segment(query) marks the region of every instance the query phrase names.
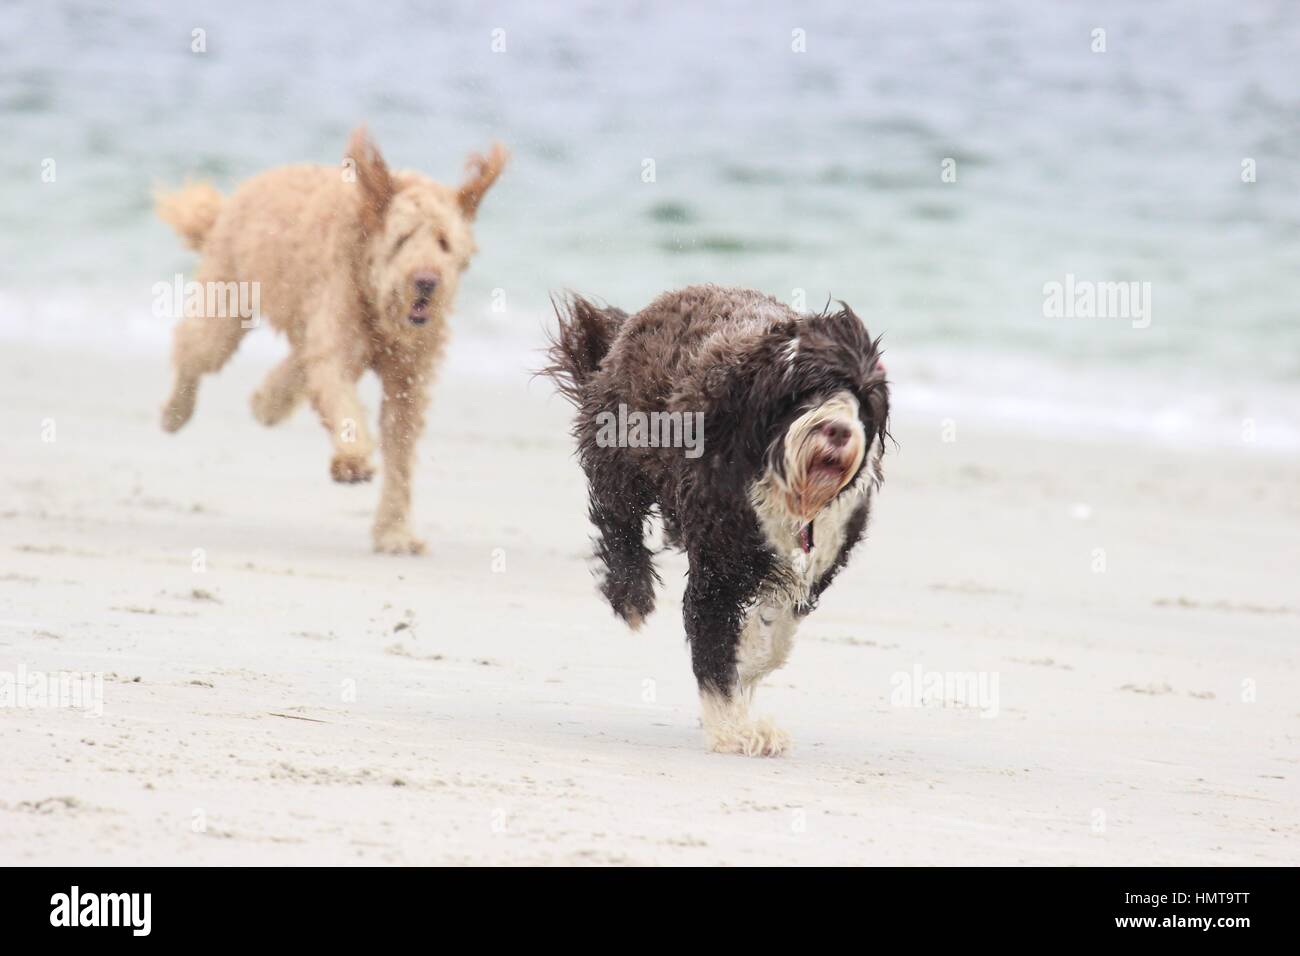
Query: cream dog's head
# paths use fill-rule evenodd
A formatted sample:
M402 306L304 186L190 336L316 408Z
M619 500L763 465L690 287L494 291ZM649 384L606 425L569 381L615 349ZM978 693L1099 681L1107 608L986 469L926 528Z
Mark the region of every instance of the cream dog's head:
M453 303L461 276L477 249L471 228L481 199L500 174L508 156L501 144L494 144L487 157L470 154L467 177L457 188L447 187L415 172L391 172L363 126L353 133L344 158L344 180L355 182L358 198L358 214L364 239L362 270L368 287L362 291L376 310L383 334L401 339L417 338L424 332L439 330Z

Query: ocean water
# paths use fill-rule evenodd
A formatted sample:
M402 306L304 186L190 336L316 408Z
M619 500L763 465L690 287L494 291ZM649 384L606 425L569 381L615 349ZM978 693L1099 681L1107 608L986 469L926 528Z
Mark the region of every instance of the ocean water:
M152 315L152 286L192 267L194 259L150 212L153 187L202 176L224 187L279 162L337 162L350 129L364 119L392 165L455 179L467 153L499 138L514 151L510 169L484 204L477 232L482 251L463 282L450 359L457 375L522 375L549 319L549 292L574 288L633 311L661 290L701 281L749 285L812 308L843 298L884 338L899 411L934 421L980 418L1060 433L1125 432L1155 440L1298 451L1300 440L1300 19L1293 2L924 2L505 3L327 2L283 8L260 2L43 2L0 4L0 339L164 353L169 323ZM1149 284L1149 313L1142 319L1045 316L1045 284L1076 280ZM203 30L206 52L192 51L194 30Z

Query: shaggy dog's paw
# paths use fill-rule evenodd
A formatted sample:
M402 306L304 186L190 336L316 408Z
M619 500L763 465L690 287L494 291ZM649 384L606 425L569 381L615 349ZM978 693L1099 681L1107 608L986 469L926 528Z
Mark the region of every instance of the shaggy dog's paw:
M161 426L164 431L171 433L180 429L191 417L195 407L196 396L194 389L175 390L163 408L161 416Z
M369 481L374 476L374 469L365 456L346 454L336 454L331 462L330 469L331 476L334 481L342 483L356 483Z
M616 574L612 567L601 585L601 590L618 616L624 620L631 630L638 630L655 609L654 574L647 564L632 571Z
M638 605L634 604L615 606L616 613L627 625L633 631L639 630L649 616L653 613L654 607L653 594L650 599Z
M765 718L740 724L734 723L708 733L710 748L716 752L740 754L751 757L776 757L790 749L791 743L789 735Z
M391 554L405 554L416 555L425 553L426 543L415 536L407 526L397 526L384 529L377 529L374 533L374 548L376 552Z

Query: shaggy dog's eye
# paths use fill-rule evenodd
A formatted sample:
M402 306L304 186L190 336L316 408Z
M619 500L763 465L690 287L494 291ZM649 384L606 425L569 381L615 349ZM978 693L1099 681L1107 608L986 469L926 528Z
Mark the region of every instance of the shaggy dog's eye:
M441 250L445 253L450 251L450 245L445 235L440 233L438 237L438 242Z
M412 231L399 238L394 245L392 250L391 255L395 255L410 238L414 235L414 231Z

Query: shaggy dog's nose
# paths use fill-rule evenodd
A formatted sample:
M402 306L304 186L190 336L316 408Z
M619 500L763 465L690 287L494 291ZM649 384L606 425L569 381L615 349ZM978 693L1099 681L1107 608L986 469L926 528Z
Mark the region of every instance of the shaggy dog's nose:
M432 272L424 271L413 273L412 280L418 296L422 298L427 298L432 295L438 284L438 276Z
M840 448L848 443L852 433L850 427L843 422L833 421L823 425L822 430L827 439L833 447Z

